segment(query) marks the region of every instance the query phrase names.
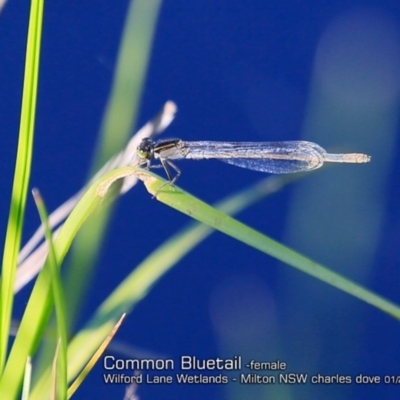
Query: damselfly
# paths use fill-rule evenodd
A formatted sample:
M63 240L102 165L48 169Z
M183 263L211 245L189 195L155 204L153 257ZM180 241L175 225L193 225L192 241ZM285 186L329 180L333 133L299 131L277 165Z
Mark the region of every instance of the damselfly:
M233 142L199 141L188 142L178 139L167 139L154 142L149 138L144 138L137 149L137 155L141 164L146 164L146 168L162 166L167 174L170 184L174 183L182 172L171 160L190 159L198 160L207 159L215 159L244 168L268 173L279 174L314 170L321 167L324 162L349 163L366 163L370 161L370 156L359 153L335 154L328 153L320 146L312 142L304 141L258 142ZM158 160L161 165L152 165L152 160ZM172 176L170 167L176 171L176 175Z

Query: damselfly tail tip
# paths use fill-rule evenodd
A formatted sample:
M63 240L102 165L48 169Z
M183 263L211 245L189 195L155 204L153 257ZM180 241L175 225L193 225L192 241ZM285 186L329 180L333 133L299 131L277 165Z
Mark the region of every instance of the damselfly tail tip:
M361 153L353 153L337 154L333 154L327 153L325 154L324 155L324 161L327 162L349 163L366 163L370 162L371 158L371 156Z
M371 158L371 156L364 154L360 153L356 153L354 154L350 154L346 155L348 156L352 159L348 162L359 163L366 163L370 162Z
M365 163L370 162L371 158L371 156L363 154L362 155L362 160L361 162Z

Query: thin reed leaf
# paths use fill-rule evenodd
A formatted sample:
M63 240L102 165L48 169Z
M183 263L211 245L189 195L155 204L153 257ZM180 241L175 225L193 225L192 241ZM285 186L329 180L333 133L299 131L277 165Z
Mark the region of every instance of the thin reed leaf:
M124 313L117 322L107 337L99 347L92 357L71 385L68 390L68 399L71 398L76 391L93 368L112 340L120 327L122 323L125 318L126 314Z
M39 61L41 42L44 0L33 0L31 4L28 31L21 114L17 154L11 198L11 203L4 247L0 293L0 319L0 372L2 372L5 364L7 352L11 317L13 305L14 285L17 263L17 258L20 247L26 203L28 185L30 176L37 96L39 68ZM22 365L22 373L24 368Z
M31 384L32 370L32 366L31 359L29 356L26 362L24 374L23 386L22 391L21 400L27 400L29 399L29 395Z
M144 183L147 189L157 200L203 223L240 241L291 266L378 308L395 318L400 320L400 307L395 304L330 270L323 266L245 225L194 197L177 187L166 184L165 180L147 171L143 170L138 172L138 176Z
M56 372L53 384L55 398L60 399L66 399L67 387L67 340L66 311L65 298L60 275L60 266L57 260L53 244L53 235L50 229L49 224L48 216L44 202L38 190L34 189L32 192L44 229L45 235L49 250L47 267L51 278L51 291L54 302L56 322L57 332L56 337L58 337L56 351L53 364Z
M48 271L47 261L36 282L23 316L0 383L0 399L4 396L17 397L22 380L25 362L26 358L33 355L36 351L39 340L42 336L51 312L53 299L51 293L52 284L50 275ZM60 266L71 244L78 231L89 216L98 206L108 191L112 183L133 173L132 168L126 167L107 174L92 185L82 198L65 223L54 243L55 256Z
M136 0L130 2L117 61L117 65L110 96L100 130L100 140L92 169L91 175L105 162L125 145L134 128L151 52L154 35L160 9L162 4L161 0ZM79 313L84 296L87 292L86 287L93 273L94 263L99 251L112 207L98 214L94 220L89 220L76 240L66 278L66 293L73 291L74 295L69 301L69 325L72 327L77 314ZM85 268L80 267L85 264Z

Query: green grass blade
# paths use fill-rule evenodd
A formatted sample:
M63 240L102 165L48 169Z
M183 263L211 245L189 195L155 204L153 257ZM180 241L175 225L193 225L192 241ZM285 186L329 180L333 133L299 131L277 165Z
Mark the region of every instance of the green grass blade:
M20 246L30 172L32 155L38 80L40 50L42 29L44 0L33 0L31 3L28 32L21 115L18 145L9 218L7 228L3 257L1 286L0 291L0 313L1 317L0 326L0 371L3 371L6 358L10 325L13 303L13 291L17 262L17 258Z
M69 348L69 380L75 376L89 356L83 352L82 347L89 353L98 345L123 311L128 312L144 297L159 278L164 274L181 258L203 239L214 230L206 226L192 223L190 226L172 237L138 266L118 287L101 306L89 323L72 341ZM276 254L276 258L285 260L287 250L292 255L294 264L305 264L305 272L310 273L308 269L316 268L323 274L327 271L326 280L330 283L330 279L338 281L337 288L345 287L345 291L397 317L399 313L398 307L340 276L335 274L321 266L283 246L251 230L254 233L261 236L261 241L266 240L267 244L276 244L279 250L283 255ZM216 205L229 213L237 212L273 192L278 190L284 185L302 176L273 177L263 180L259 183ZM193 213L200 202L196 199L189 197L189 214ZM228 217L218 213L211 225L218 229L219 222ZM165 182L159 179L155 190ZM176 195L179 190L172 189L172 197ZM144 170L143 175L150 175Z
M129 312L137 302L143 298L157 281L166 272L181 258L213 230L203 225L195 224L190 224L190 226L172 237L138 266L110 296L99 309L83 331L78 334L72 341L68 350L69 368L69 382L76 376L103 340L123 312ZM237 212L245 207L278 190L284 185L292 181L294 177L270 177L247 189L218 204L228 212ZM41 387L46 387L50 371L41 373L41 380L37 385ZM40 392L37 388L34 392L34 398L40 399ZM297 179L302 175L297 175Z
M58 350L57 352L55 388L57 399L67 399L67 340L66 311L65 298L60 276L58 260L57 260L54 249L52 233L49 226L48 215L44 202L38 190L33 190L34 199L39 212L40 218L45 230L45 235L49 249L48 262L46 265L49 269L52 285L52 296L54 300L55 312L57 329L57 333L56 337L60 339L60 346L57 345Z
M158 0L136 0L130 2L119 52L116 71L106 112L102 124L100 133L101 137L101 147L97 155L93 173L112 156L124 146L134 127L139 109L139 104L144 85L150 57L155 30L162 1Z
M51 291L51 277L48 271L48 266L49 260L47 260L43 269L39 275L27 305L23 316L6 365L3 376L0 382L0 399L5 398L16 398L18 394L22 380L25 362L28 356L33 356L37 348L39 341L42 336L50 315L53 299ZM60 266L74 238L85 221L98 206L114 181L129 175L133 173L132 168L127 167L117 170L105 175L91 186L79 202L63 226L59 234L54 242L54 248L57 260Z
M158 0L136 0L130 2L117 62L117 66L110 96L100 131L100 142L91 175L105 162L125 145L136 123L140 100L147 72L155 30L162 1ZM74 295L69 302L69 311L70 325L73 326L73 322L79 312L82 299L87 291L87 284L93 273L93 265L100 250L102 239L109 220L109 210L105 209L103 213L97 215L95 220L89 221L78 236L73 251L66 278L66 293L73 291ZM85 264L85 268L80 267Z
M26 362L24 374L23 388L21 398L21 400L28 400L29 398L32 370L32 365L30 357L29 357Z
M107 337L99 347L87 364L83 369L78 376L71 385L68 390L68 399L71 398L78 388L82 383L86 377L90 372L98 361L119 329L122 323L126 316L125 312L119 319Z
M191 215L219 230L228 234L304 271L381 309L396 317L400 314L397 306L334 273L257 232L178 189L166 186L157 194L158 198L168 196L173 203L178 198L176 207L185 210L187 214ZM148 259L130 275L100 308L96 315L81 333L71 341L68 351L68 380L73 379L87 360L87 350L93 351L107 335L123 311L129 311L135 303L145 296L150 288L169 267L176 259L176 252L171 252L168 248L162 255L163 264L160 260L160 253ZM99 202L98 198L103 198L114 181L134 173L144 180L152 193L156 192L165 181L146 171L140 169L127 167L112 171L95 183L89 190L66 222L65 229L68 234L75 229L70 223L75 219L92 212ZM187 243L194 242L199 238L189 238L186 234ZM40 391L35 391L33 398L40 399ZM42 375L44 380L48 379L47 373ZM56 242L56 250L61 242ZM237 204L244 204L242 199ZM202 215L198 216L199 209Z
M216 209L199 200L175 186L165 185L165 181L150 172L144 171L138 171L138 176L144 183L148 191L160 201L169 206L189 216L246 244L326 283L376 307L395 318L400 320L400 307L393 303L332 271L325 267L258 232Z

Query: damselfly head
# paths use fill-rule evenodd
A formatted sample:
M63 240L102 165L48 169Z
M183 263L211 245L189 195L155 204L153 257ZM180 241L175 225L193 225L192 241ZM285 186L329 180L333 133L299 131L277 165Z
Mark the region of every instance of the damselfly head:
M137 156L141 159L150 160L153 158L154 148L152 140L149 138L143 138L140 144L138 145L137 150Z

